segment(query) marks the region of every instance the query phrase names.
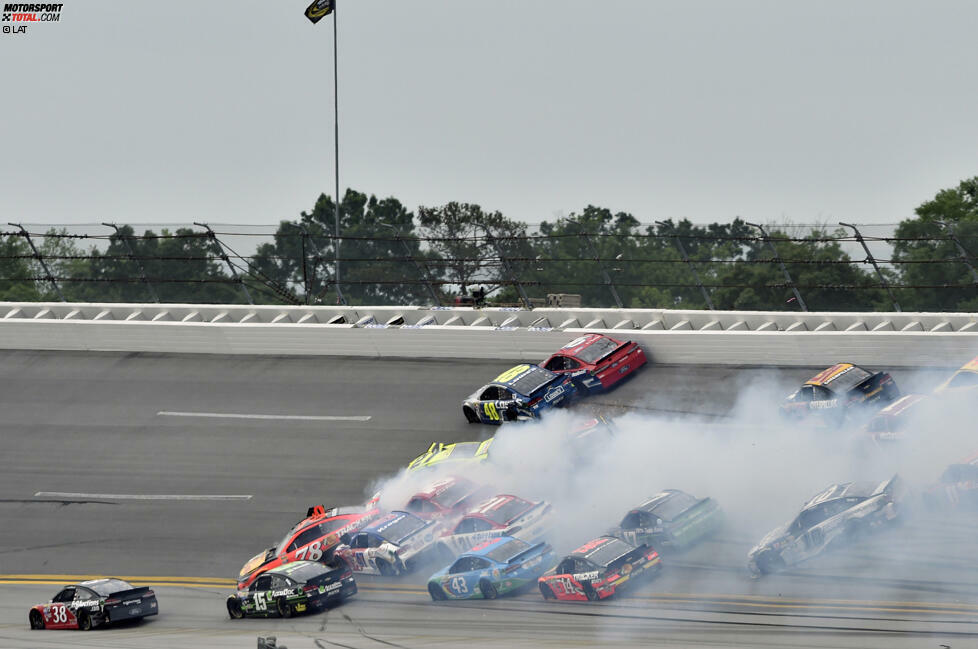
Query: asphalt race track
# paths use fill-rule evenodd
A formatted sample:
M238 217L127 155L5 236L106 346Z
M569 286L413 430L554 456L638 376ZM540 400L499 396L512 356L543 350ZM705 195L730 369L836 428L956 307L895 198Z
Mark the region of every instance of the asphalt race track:
M424 589L424 574L401 581L358 578L359 596L323 614L284 620L229 620L223 602L243 561L280 537L313 504L352 504L364 501L373 480L393 473L434 441L460 441L491 435L493 429L465 424L458 404L471 390L510 365L364 359L290 358L0 352L0 440L0 647L254 647L257 636L275 635L286 647L450 647L490 642L512 646L815 647L978 647L978 519L935 519L924 514L907 524L779 575L752 581L745 571L745 555L756 539L732 530L681 555L664 557L665 573L638 591L614 601L579 605L543 601L536 592L489 602L433 604ZM631 408L656 413L693 413L704 421L719 420L734 402L733 383L758 375L791 386L812 375L810 369L777 370L650 366L619 390L596 402L605 412ZM155 586L162 614L141 623L90 632L29 631L27 608L45 601L76 576L105 574ZM119 499L119 495L221 496L227 499ZM287 416L292 419L165 415L160 412ZM913 376L925 388L946 374Z

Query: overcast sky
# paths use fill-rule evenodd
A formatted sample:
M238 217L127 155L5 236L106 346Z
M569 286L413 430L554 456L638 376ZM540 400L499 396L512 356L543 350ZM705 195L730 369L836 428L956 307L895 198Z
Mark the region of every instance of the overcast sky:
M473 202L532 223L579 210L590 203L630 212L641 220L688 217L696 222L726 221L738 215L762 221L892 223L909 216L918 203L978 172L978 1L736 1L400 0L339 0L341 185L399 199L411 209L455 200ZM0 196L6 221L178 223L194 221L266 224L294 218L333 186L332 17L314 26L302 16L307 0L122 2L65 0L60 23L30 25L26 35L0 34L2 149L0 156Z

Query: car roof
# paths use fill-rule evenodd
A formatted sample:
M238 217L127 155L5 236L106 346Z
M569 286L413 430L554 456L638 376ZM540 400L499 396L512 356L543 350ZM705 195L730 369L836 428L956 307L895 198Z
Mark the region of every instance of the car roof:
M841 483L832 485L815 496L806 503L802 509L805 510L822 504L829 501L845 498L856 498L865 499L871 496L875 491L880 483L862 481L864 482L855 482Z
M832 383L848 372L854 369L860 369L871 374L873 373L865 369L850 363L838 363L824 370L805 382L806 385L826 386L827 388Z
M450 476L427 484L418 491L411 497L412 499L420 497L426 499L432 499L437 497L451 487L459 484L465 486L475 486L474 483L466 478L458 476Z
M594 333L588 333L572 340L560 348L557 353L567 355L573 355L585 348L596 342L602 338L611 338L602 334Z
M310 566L320 568L322 572L327 572L333 568L320 562L305 560L297 560L282 565L266 572L263 574L276 574L284 576L291 576L291 574L300 568Z
M459 556L483 556L515 540L510 536L498 536L500 537L491 538L463 553Z
M426 523L423 519L409 512L401 511L393 511L361 529L359 533L367 533L377 535L384 539L383 532L389 527L406 518L411 518L421 522Z
M575 558L589 559L592 555L606 546L613 543L620 543L631 549L635 549L630 544L615 536L603 536L592 540L571 552L568 556Z
M677 495L685 493L679 490L668 489L660 492L652 497L648 500L632 510L633 511L644 511L653 514L655 509Z
M97 579L93 579L80 582L72 586L77 587L83 587L91 589L105 583L114 581L125 585L128 589L134 587L128 582L118 578L101 578Z
M509 388L523 378L533 373L545 373L549 375L556 376L548 370L537 365L527 364L514 366L514 367L502 373L492 380L488 385L495 385Z
M971 360L967 363L962 366L958 371L965 371L969 372L978 373L978 356L977 356Z

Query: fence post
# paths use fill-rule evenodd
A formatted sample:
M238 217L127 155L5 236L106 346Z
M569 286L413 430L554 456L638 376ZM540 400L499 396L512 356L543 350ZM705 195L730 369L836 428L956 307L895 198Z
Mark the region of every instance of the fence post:
M224 248L209 225L203 223L195 222L193 223L207 230L208 237L215 245L221 259L225 262L229 269L233 278L239 283L247 300L250 305L254 305L251 295L242 279L239 276L236 269L232 263Z
M45 279L50 282L62 302L67 302L67 301L55 279L49 269L43 258L34 244L30 235L22 225L14 223L8 223L8 225L20 228L20 235L25 238L33 252L33 256L40 264L45 274Z
M487 241L494 247L501 262L504 268L509 275L521 298L527 310L532 310L532 306L514 270L505 257L495 238L491 233L487 227L483 226L482 227L486 234Z
M858 241L862 246L867 256L867 258L874 268L880 281L881 286L886 290L894 306L896 312L902 311L880 268L865 242L860 232L855 225L839 222L839 225L850 228L853 230Z
M161 302L154 288L147 278L146 273L141 261L136 258L128 237L122 235L117 225L109 223L102 223L104 226L113 228L118 236L123 242L128 252L128 256L130 260L135 262L140 273L141 280L145 285L150 293L153 300L158 304Z
M978 273L969 260L970 258L974 258L963 245L962 245L957 237L952 224L947 222L939 221L935 221L948 231L950 237L955 244L962 255L961 259L968 267L974 283L978 287Z
M795 286L791 277L783 261L778 254L776 249L765 230L761 225L752 223L747 223L747 225L757 228L761 232L762 238L774 255L774 257L778 262L786 280L787 285L791 288L802 310L808 312L807 306L798 290Z
M675 233L674 228L669 228L668 224L662 221L656 221L656 224L663 228L668 228L673 230L673 238L682 257L684 262L688 265L701 292L710 310L716 310L709 294L702 282L696 267L689 258L686 250L679 235Z
M582 232L579 236L586 242L588 248L593 256L594 261L598 264L604 279L605 284L609 287L616 305L620 309L624 308L620 297L616 287L607 271L601 261L597 250L592 241L586 232Z

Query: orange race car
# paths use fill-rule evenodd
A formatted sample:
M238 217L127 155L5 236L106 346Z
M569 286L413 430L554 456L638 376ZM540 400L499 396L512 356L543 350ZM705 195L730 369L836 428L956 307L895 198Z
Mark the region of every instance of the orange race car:
M810 419L829 427L837 427L845 423L846 419L854 417L859 419L897 399L901 394L890 374L883 372L873 372L850 363L839 363L822 371L807 381L781 403L780 410L782 416L794 420Z
M246 589L262 573L279 567L288 562L300 560L325 561L330 559L336 547L351 535L370 523L380 515L375 498L365 507L326 508L322 506L310 507L305 518L294 526L276 546L267 549L248 560L240 571L238 579L238 589Z

